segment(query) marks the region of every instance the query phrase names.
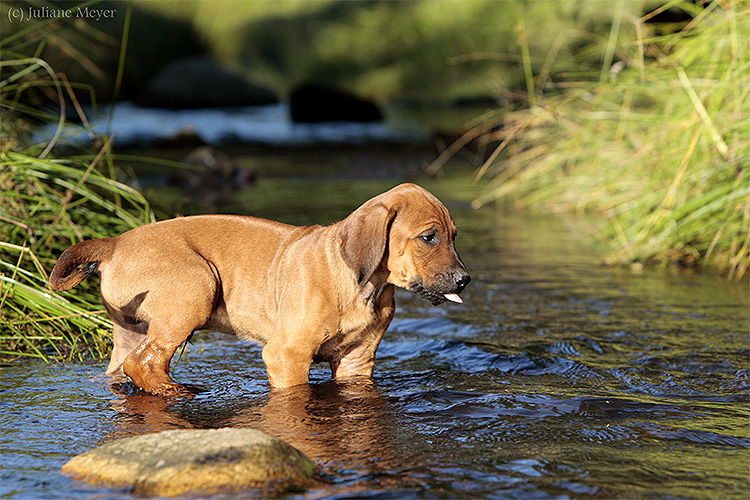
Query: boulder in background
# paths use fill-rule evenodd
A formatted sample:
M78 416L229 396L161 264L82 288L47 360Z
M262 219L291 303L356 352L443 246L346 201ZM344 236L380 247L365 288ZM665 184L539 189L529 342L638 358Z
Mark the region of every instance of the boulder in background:
M290 108L292 121L299 123L347 122L374 122L383 120L383 115L376 104L344 92L317 84L305 84L293 90L290 96Z
M140 106L177 109L268 105L278 102L276 95L270 90L250 82L238 75L229 71L210 59L199 57L186 57L170 62L147 83L140 93L137 102Z

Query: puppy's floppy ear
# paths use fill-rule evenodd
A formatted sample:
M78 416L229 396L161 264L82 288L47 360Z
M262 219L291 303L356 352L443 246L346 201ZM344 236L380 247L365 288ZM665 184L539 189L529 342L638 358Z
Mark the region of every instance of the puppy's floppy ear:
M339 229L339 235L343 257L348 266L354 271L357 276L358 285L362 286L368 281L383 259L386 251L390 226L396 215L396 210L379 203L378 204L362 206L341 222Z

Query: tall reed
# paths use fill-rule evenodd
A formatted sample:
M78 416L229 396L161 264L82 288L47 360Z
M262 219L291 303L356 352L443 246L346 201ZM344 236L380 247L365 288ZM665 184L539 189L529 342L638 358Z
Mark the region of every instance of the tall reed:
M77 359L88 356L99 357L107 352L111 324L104 311L96 289L96 280L90 279L78 286L74 293L53 293L47 285L48 274L60 253L68 246L84 239L110 236L153 220L149 204L139 192L104 173L99 165L107 162L107 151L103 150L93 161L45 159L14 152L0 152L0 315L0 357L8 358L20 355L36 356L42 358Z
M487 161L477 172L477 177L489 180L487 191L474 202L477 207L497 199L517 206L555 212L601 212L608 218L604 235L614 248L609 263L660 263L701 264L720 270L736 280L747 273L750 263L750 80L750 10L746 2L736 0L708 3L682 31L664 36L648 35L645 22L649 15L638 18L623 17L621 25L631 24L636 37L611 49L618 61L603 68L600 80L566 81L564 89L547 81L535 81L535 87L556 87L557 93L535 95L535 104L523 110L496 115L468 133L466 141L475 134L496 147Z

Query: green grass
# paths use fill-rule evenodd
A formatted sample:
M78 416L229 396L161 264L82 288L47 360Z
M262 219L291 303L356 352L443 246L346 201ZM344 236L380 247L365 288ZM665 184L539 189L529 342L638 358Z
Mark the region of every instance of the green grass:
M56 293L47 286L48 275L60 254L69 246L85 239L107 237L152 221L153 217L149 203L137 190L117 180L110 138L92 136L96 149L65 159L55 157L66 107L72 107L85 124L86 120L75 92L92 90L90 86L72 84L64 74L56 72L46 60L38 56L49 48L66 46L74 62L95 72L99 69L76 47L89 48L92 38L101 40L101 33L93 28L68 26L53 19L44 19L5 35L0 42L3 58L0 62L0 109L2 116L0 151L0 359L11 359L21 356L65 360L104 356L109 352L111 325L100 300L96 279L89 279L70 292ZM48 143L36 144L26 134L39 122L58 123L58 132ZM115 80L115 93L120 85L122 67L120 63ZM124 59L126 43L122 43L120 58ZM83 36L87 40L78 42L72 34ZM127 6L124 17L129 18L130 10Z
M602 236L610 242L613 253L605 260L612 264L662 264L701 265L717 269L733 279L742 278L750 267L750 95L750 19L747 2L735 1L709 3L681 32L662 36L650 34L643 18L622 17L622 26L638 36L609 48L617 57L617 66L603 67L598 77L555 83L539 72L527 88L534 94L527 109L488 116L452 149L477 138L495 148L476 176L489 181L486 191L474 201L477 207L496 200L526 209L556 212L600 212L608 218Z
M9 358L21 355L60 359L79 359L85 357L100 357L108 352L111 324L102 306L95 279L89 279L72 292L53 293L47 283L48 274L60 253L69 246L84 239L110 236L152 221L149 204L141 194L132 188L113 179L108 173L106 149L90 161L45 159L14 152L0 153L0 286L0 357Z

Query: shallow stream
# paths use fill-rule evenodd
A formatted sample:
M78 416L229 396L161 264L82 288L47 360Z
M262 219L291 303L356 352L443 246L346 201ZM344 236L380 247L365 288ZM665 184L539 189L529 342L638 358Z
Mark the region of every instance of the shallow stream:
M308 491L288 494L288 498L480 498L555 499L578 498L742 499L750 498L750 392L749 339L750 309L747 284L729 285L714 275L650 269L640 273L600 266L601 250L592 246L587 226L579 221L507 213L490 208L472 212L467 201L452 198L449 185L434 183L460 227L457 245L473 277L462 303L433 307L406 292L397 293L397 314L380 348L373 385L333 383L326 366L314 366L309 387L270 392L258 346L222 334L198 333L175 369L174 378L199 391L193 400L170 401L146 395L116 395L109 391L103 373L106 363L49 365L29 360L0 366L0 499L131 499L128 491L87 485L61 475L60 468L70 457L115 438L176 428L251 427L275 434L308 454L320 466L316 482ZM309 185L305 179L275 185L280 202L257 210L249 203L248 212L292 222L332 222L393 181L349 183L343 178ZM234 209L253 196L252 186L234 196ZM252 498L257 491L225 498Z

